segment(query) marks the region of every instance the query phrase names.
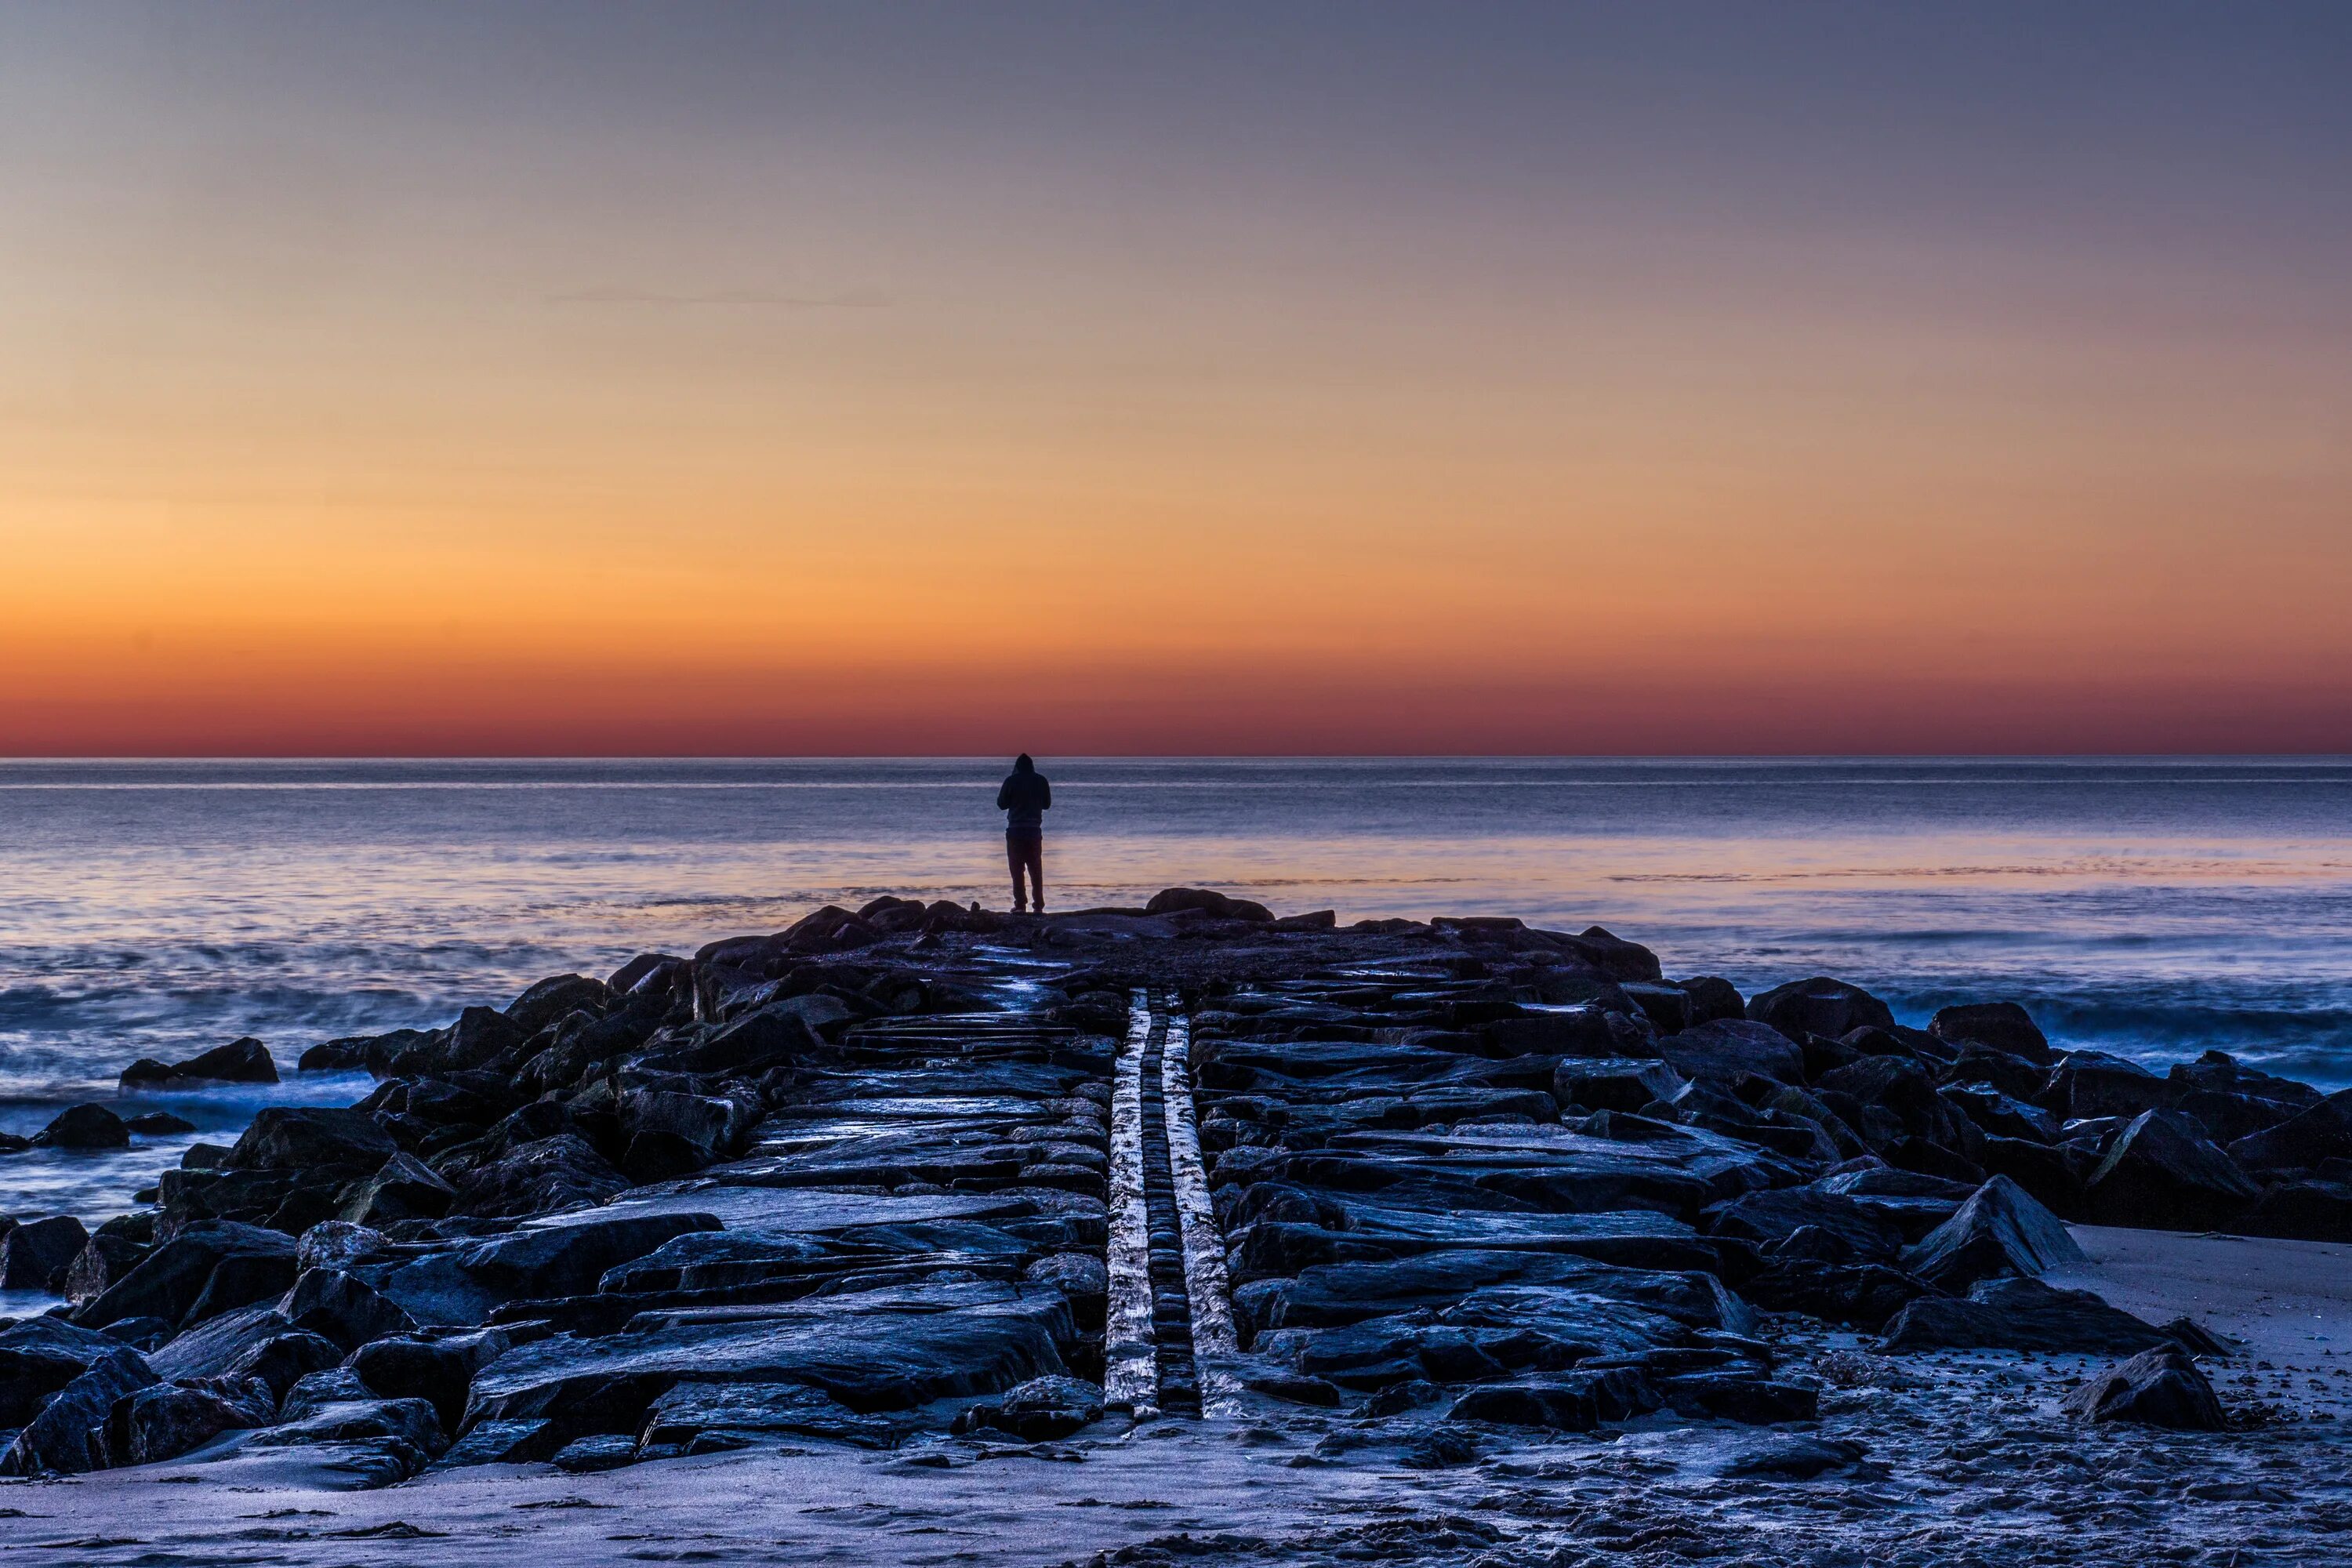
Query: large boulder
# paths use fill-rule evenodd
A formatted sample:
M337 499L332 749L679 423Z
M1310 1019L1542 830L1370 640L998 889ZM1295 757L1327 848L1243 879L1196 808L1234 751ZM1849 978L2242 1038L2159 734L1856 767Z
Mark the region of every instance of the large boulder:
M1746 1002L1733 984L1719 976L1696 976L1675 982L1676 985L1690 994L1693 1000L1690 1023L1694 1026L1727 1019L1738 1019L1746 1017Z
M583 1207L604 1202L631 1184L625 1176L576 1133L565 1132L526 1144L502 1158L471 1171L459 1182L451 1212L487 1217L526 1217Z
M1263 905L1208 889L1171 888L1155 894L1145 906L1147 915L1200 914L1220 919L1270 923L1275 916Z
M1801 1046L1767 1024L1748 1020L1719 1020L1665 1037L1657 1044L1658 1054L1686 1079L1705 1079L1733 1082L1752 1074L1790 1084L1804 1082L1804 1056Z
M100 1295L138 1266L152 1251L152 1247L102 1230L94 1236L68 1267L60 1292L78 1307Z
M0 1330L0 1429L15 1429L26 1425L54 1394L98 1363L125 1348L118 1339L56 1319L44 1316L26 1319Z
M415 1321L395 1300L350 1272L332 1267L317 1267L303 1270L278 1308L292 1327L322 1337L349 1350L384 1335L410 1331Z
M2068 1120L2080 1121L2111 1117L2131 1118L2170 1103L2176 1092L2169 1082L2128 1059L2096 1051L2074 1051L2061 1057L2052 1073L2040 1102Z
M59 1389L21 1429L0 1459L0 1476L32 1476L47 1473L77 1474L105 1468L108 1458L101 1437L102 1426L117 1400L158 1380L138 1352L118 1346Z
M2172 1111L2150 1110L2140 1114L2118 1135L2084 1185L2088 1211L2095 1223L2128 1227L2198 1231L2225 1225L2253 1206L2262 1193L2224 1152L2206 1138L2196 1123Z
M2046 1067L2053 1062L2053 1054L2046 1037L2023 1007L2013 1001L1948 1006L1939 1010L1929 1022L1929 1032L1940 1039L1956 1046L1969 1042L1980 1043L2005 1053Z
M232 1171L305 1171L324 1167L360 1172L374 1172L400 1151L390 1136L369 1114L345 1109L271 1107L262 1110L233 1147L226 1164Z
M275 1415L275 1393L258 1379L242 1381L222 1378L194 1385L161 1384L136 1390L117 1400L105 1418L104 1445L110 1462L118 1466L149 1464L180 1457L227 1431L265 1426Z
M1064 1439L1102 1417L1105 1408L1102 1387L1065 1374L1050 1374L1018 1384L997 1398L979 1403L960 1413L955 1424L957 1430L996 1429L1032 1442Z
M1924 1296L1904 1307L1887 1325L1885 1345L1887 1350L2000 1349L2101 1354L2130 1354L2171 1342L2165 1331L2110 1305L2090 1291L2057 1289L2033 1279L2021 1277L1980 1281L1965 1299Z
M1472 1387L1456 1398L1445 1419L1574 1432L1592 1431L1604 1422L1628 1420L1659 1407L1660 1394L1635 1369L1621 1367L1591 1372L1556 1373L1543 1378Z
M677 1384L652 1403L638 1431L640 1448L675 1446L691 1453L733 1448L781 1438L811 1437L869 1447L889 1447L904 1434L903 1423L887 1418L860 1415L817 1388L796 1383L722 1383L686 1382ZM516 1429L520 1424L484 1422L467 1436L501 1428ZM539 1437L542 1424L530 1424L532 1430L513 1433L527 1439ZM453 1449L448 1462L460 1462L460 1453ZM1093 1393L1098 1407L1100 1389Z
M1811 1227L1837 1237L1843 1247L1842 1262L1891 1263L1903 1247L1904 1235L1895 1225L1851 1195L1811 1188L1791 1188L1749 1194L1711 1210L1711 1228L1716 1235L1768 1245L1782 1244L1801 1228Z
M871 1412L910 1407L934 1399L983 1394L1064 1369L1056 1346L1074 1341L1075 1324L1059 1293L996 1284L929 1282L816 1298L761 1310L763 1316L668 1324L597 1339L551 1338L516 1347L476 1375L467 1413L467 1426L485 1420L542 1418L558 1421L575 1434L631 1429L657 1398L679 1383L797 1383L819 1388L854 1411Z
M374 1394L388 1398L423 1398L435 1407L445 1431L455 1432L460 1425L475 1373L510 1348L507 1332L494 1329L436 1339L389 1337L362 1345L351 1358L351 1368Z
M55 1292L62 1289L68 1271L89 1242L89 1234L79 1218L68 1215L17 1224L0 1237L0 1289Z
M73 1106L55 1118L31 1140L35 1146L75 1150L121 1149L129 1147L130 1133L121 1118L107 1107L94 1103Z
M642 1258L684 1233L719 1231L721 1222L709 1214L660 1214L552 1225L522 1230L477 1246L460 1254L460 1268L485 1289L504 1299L542 1299L593 1293L607 1271Z
M527 988L504 1012L521 1036L531 1037L575 1011L583 1011L601 1016L616 1000L614 989L603 982L573 973L546 978Z
M314 1332L289 1328L249 1345L226 1365L224 1375L236 1380L259 1379L272 1390L273 1400L282 1400L289 1390L305 1376L339 1366L347 1353L342 1346Z
M2099 1373L2068 1394L2062 1403L2066 1412L2095 1423L2126 1422L2181 1430L2221 1431L2227 1426L2223 1414L2208 1379L2179 1346L2168 1344L2147 1350Z
M1902 1256L1904 1270L1949 1290L1961 1290L1983 1279L2040 1275L2053 1268L2085 1262L2085 1256L2057 1216L2008 1177L1994 1175L1961 1205L1960 1209Z
M2228 1145L2227 1153L2242 1169L2260 1173L2315 1170L2325 1160L2352 1158L2352 1089L2335 1093L2269 1128L2235 1140Z
M1562 1110L1638 1112L1654 1101L1669 1101L1684 1089L1685 1080L1664 1061L1585 1059L1571 1058L1562 1060L1555 1070L1552 1092Z
M120 1075L120 1087L126 1090L147 1089L191 1083L215 1082L269 1084L279 1082L279 1075L270 1052L261 1041L247 1037L177 1063L167 1064L153 1058L140 1058Z
M1830 977L1817 976L1780 985L1752 997L1746 1006L1747 1018L1775 1029L1790 1041L1801 1045L1810 1034L1836 1038L1866 1026L1891 1026L1895 1023L1891 1010L1884 1002L1861 988Z
M456 1189L429 1166L410 1153L396 1152L344 1199L340 1211L342 1221L373 1228L412 1219L436 1219L446 1215L456 1197Z
M294 1282L296 1240L281 1232L231 1221L202 1221L184 1227L116 1282L75 1310L75 1321L95 1329L131 1317L156 1317L184 1325L280 1293Z

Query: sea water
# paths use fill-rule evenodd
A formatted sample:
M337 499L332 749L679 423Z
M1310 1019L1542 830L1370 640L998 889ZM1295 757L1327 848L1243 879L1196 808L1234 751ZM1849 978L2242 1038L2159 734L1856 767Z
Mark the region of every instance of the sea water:
M1330 907L1341 917L1504 912L1559 929L1600 924L1655 949L1670 975L1722 974L1747 991L1819 973L1864 984L1915 1025L1950 1001L2015 998L2058 1040L2166 1064L2210 1048L2333 1088L2352 1081L2352 759L1985 760L1045 759L1055 787L1045 859L1052 907L1134 903L1163 885L1217 886L1288 911ZM604 973L640 950L689 952L718 936L778 929L816 906L892 893L1005 907L1009 895L994 796L1002 759L889 761L0 762L0 1131L32 1132L71 1102L115 1099L115 1075L136 1057L176 1058L247 1034L267 1041L288 1073L285 1085L138 1097L121 1110L170 1109L198 1123L196 1134L141 1140L129 1155L0 1154L0 1215L113 1214L196 1138L226 1142L263 1102L349 1103L364 1077L297 1078L291 1064L315 1040L446 1021L469 1003L502 1004L548 973Z

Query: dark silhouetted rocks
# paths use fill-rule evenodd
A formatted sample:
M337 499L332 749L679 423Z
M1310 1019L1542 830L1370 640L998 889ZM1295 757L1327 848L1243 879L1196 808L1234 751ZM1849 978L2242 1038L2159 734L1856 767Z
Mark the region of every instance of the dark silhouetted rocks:
M2250 1209L2261 1197L2261 1189L2192 1121L2172 1111L2150 1110L2140 1114L2118 1135L2084 1185L2087 1210L2095 1223L2153 1229L2201 1230L2224 1226Z
M2224 1415L2210 1384L2193 1361L2179 1346L2167 1344L2145 1351L2095 1375L2066 1396L2062 1405L2068 1413L2094 1422L2125 1422L2179 1430L2219 1431L2226 1427Z
M273 1058L262 1042L247 1037L177 1063L168 1064L151 1058L135 1061L120 1074L120 1088L130 1091L215 1082L271 1085L281 1080Z

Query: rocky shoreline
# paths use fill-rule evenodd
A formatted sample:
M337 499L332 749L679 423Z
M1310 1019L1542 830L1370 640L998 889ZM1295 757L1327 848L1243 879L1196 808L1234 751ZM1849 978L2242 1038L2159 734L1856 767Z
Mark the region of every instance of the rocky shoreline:
M332 1488L448 1485L481 1466L572 1476L738 1455L933 1472L1008 1454L1060 1463L1140 1438L1280 1450L1285 1466L1526 1484L1478 1527L1399 1537L1391 1557L1488 1562L1523 1547L1624 1563L1718 1554L1814 1561L1746 1527L1626 1523L1637 1466L1576 1530L1543 1523L1541 1468L1585 1491L1591 1463L1696 1436L1711 1483L1741 1497L1881 1495L1890 1453L2025 1378L2040 1421L2116 1452L2203 1440L2216 1466L2270 1464L2298 1436L2330 1436L2341 1388L2319 1374L2281 1394L2231 1342L2183 1312L2130 1312L2064 1280L2087 1265L2078 1226L2352 1241L2352 1099L2247 1070L2216 1052L2159 1076L2116 1057L2054 1051L2016 1001L1990 999L1907 1028L1861 986L1813 976L1745 998L1720 978L1666 979L1651 952L1603 931L1539 931L1508 918L1339 922L1173 889L1141 908L1022 918L887 898L684 955L644 954L604 979L560 975L439 1028L311 1045L298 1070L368 1070L377 1087L350 1110L266 1109L233 1146L198 1145L128 1213L89 1233L69 1217L12 1224L0 1237L0 1285L64 1295L55 1311L0 1328L0 1474L31 1479L164 1468ZM183 1064L131 1063L122 1088L278 1079L269 1050L241 1040ZM94 1104L68 1110L41 1137L57 1147L120 1147L137 1124ZM1180 1551L1139 1530L1134 1551L1247 1560L1265 1542ZM2316 1524L2276 1531L2283 1561Z

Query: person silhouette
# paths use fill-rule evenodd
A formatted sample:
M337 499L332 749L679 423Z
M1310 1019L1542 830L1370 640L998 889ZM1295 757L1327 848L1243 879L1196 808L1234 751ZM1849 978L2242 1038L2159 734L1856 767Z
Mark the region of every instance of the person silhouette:
M1024 752L1015 761L1013 771L1002 784L996 801L997 808L1006 812L1006 847L1013 886L1014 913L1024 910L1024 871L1034 894L1034 912L1044 913L1042 813L1052 805L1050 785L1045 776L1037 773L1031 756Z

